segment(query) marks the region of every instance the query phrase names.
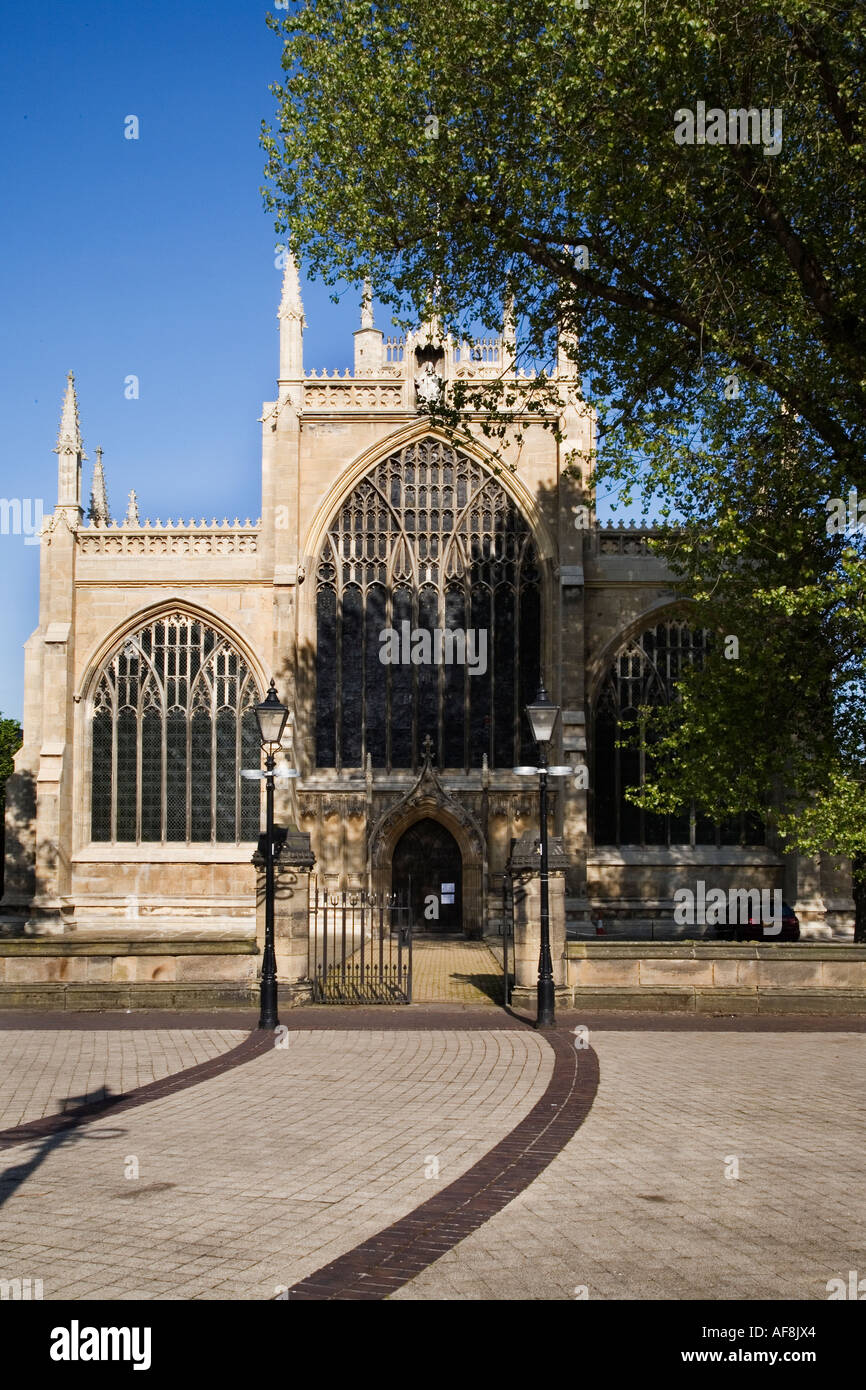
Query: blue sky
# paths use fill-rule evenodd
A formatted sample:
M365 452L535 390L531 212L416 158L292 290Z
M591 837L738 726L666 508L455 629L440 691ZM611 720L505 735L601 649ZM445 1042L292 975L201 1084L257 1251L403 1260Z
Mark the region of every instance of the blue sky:
M0 106L4 135L0 165L4 202L0 288L2 331L0 497L40 499L49 513L56 499L56 439L66 372L75 371L85 451L86 498L95 448L102 445L112 513L122 517L130 488L137 489L142 516L258 516L260 507L260 403L273 397L278 363L277 309L281 275L274 265L275 232L259 194L264 160L258 141L259 123L274 112L268 84L279 78L280 41L265 26L266 6L217 0L206 5L87 3L14 6L5 11ZM21 716L24 642L38 622L38 549L19 536L0 534L0 582L7 598L0 613L0 712ZM307 365L348 367L358 311L353 290L335 307L325 286L304 283ZM140 120L140 139L124 139L124 120L132 113ZM140 399L125 399L125 377L139 376Z

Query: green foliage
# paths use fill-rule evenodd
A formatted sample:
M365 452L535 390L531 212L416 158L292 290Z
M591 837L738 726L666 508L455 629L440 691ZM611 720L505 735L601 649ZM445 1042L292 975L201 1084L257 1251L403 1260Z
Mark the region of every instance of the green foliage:
M268 154L269 204L309 271L333 282L370 275L377 293L411 322L430 308L431 286L443 325L461 332L474 320L496 330L510 294L527 352L537 361L551 361L557 323L579 339L580 364L595 399L614 402L611 424L690 395L700 374L710 381L737 368L781 398L847 473L862 466L866 365L863 102L865 12L861 7L794 0L673 0L647 7L643 0L595 0L586 11L565 0L388 0L311 0L271 26L284 34L283 83L275 86L279 124L262 132ZM761 145L677 145L673 113L701 101L726 108L754 107L783 110L783 150L767 157ZM578 269L570 247L588 247L589 268Z
M17 719L5 718L0 715L0 805L5 799L5 789L6 783L14 768L14 755L21 746L23 740L21 727Z
M651 507L653 496L673 498L679 519L652 544L675 572L693 624L711 630L717 637L703 668L685 669L678 684L678 699L669 707L644 713L644 727L654 755L651 780L631 798L650 809L673 811L692 798L715 820L742 811L769 815L790 845L812 853L818 846L852 854L866 834L866 796L857 803L851 789L862 785L866 736L866 552L862 536L828 535L821 469L807 449L802 424L753 390L732 404L709 392L695 403L693 420L666 415L656 431L643 434L644 506ZM631 464L625 447L620 458L610 451L608 475L627 478Z

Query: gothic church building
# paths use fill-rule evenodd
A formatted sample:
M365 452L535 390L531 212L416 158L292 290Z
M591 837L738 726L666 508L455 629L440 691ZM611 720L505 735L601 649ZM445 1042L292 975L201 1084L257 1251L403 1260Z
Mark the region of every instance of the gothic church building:
M648 553L646 530L578 524L589 479L565 475L565 455L591 456L594 425L568 361L561 357L559 437L528 416L498 461L471 415L458 442L431 428L424 401L459 378L497 378L511 360L507 336L468 350L426 328L386 341L365 301L351 375L304 369L304 320L297 271L288 262L279 313L280 365L277 398L262 409L262 517L254 523L140 520L134 493L124 520L110 520L100 454L96 456L89 515L82 505L82 442L74 380L68 381L58 442L58 502L42 528L39 626L26 644L24 738L7 791L7 864L0 930L8 937L76 936L82 950L53 960L49 949L18 962L16 979L98 982L114 976L147 981L243 979L250 966L238 944L255 938L256 882L252 859L261 823L261 783L239 776L261 762L253 707L273 677L292 718L284 756L301 775L277 791L277 820L310 834L317 880L326 887L441 895L442 912L428 927L480 937L500 930L503 876L513 841L537 827L537 784L512 770L536 759L523 710L543 678L561 713L551 760L574 768L552 785L550 828L566 854L566 913L571 929L670 918L674 889L702 879L719 886L781 887L800 915L804 935L845 935L852 921L850 890L836 865L777 853L757 826L645 815L625 800L624 790L644 774L642 754L617 747L618 722L640 704L668 699L678 671L701 647L703 635L690 629L661 560ZM386 632L393 659L381 660Z

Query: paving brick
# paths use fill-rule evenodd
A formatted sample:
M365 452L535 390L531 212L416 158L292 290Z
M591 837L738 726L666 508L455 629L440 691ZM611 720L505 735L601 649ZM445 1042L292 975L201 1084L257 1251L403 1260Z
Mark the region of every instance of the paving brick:
M291 1033L289 1049L271 1048L244 1065L172 1095L80 1125L74 1133L0 1150L0 1179L32 1155L45 1154L40 1165L23 1185L43 1195L7 1204L0 1246L0 1275L13 1278L23 1245L41 1243L47 1230L64 1253L45 1298L91 1298L111 1284L121 1298L135 1285L144 1297L274 1298L276 1287L293 1285L428 1200L435 1185L424 1175L427 1154L447 1155L448 1176L459 1177L526 1114L544 1091L553 1068L549 1047L530 1030L414 1031L303 1031ZM112 1073L106 1062L123 1041L140 1074L165 1066L167 1044L158 1033L77 1033L69 1049L70 1084L63 1088L57 1058L70 1034L6 1032L0 1042L24 1069L40 1052L51 1079L36 1098L82 1084L83 1057L96 1077L126 1088L127 1075ZM140 1195L128 1198L124 1164L133 1153L140 1161ZM391 1294L403 1276L383 1269L372 1298ZM442 1253L437 1243L414 1269ZM431 1066L442 1070L434 1084L425 1080ZM305 1194L326 1196L324 1201L298 1201ZM168 1055L178 1060L179 1039Z
M692 1033L685 1048L678 1028L639 1037L605 1032L595 1024L591 1040L599 1056L601 1083L595 1104L575 1137L527 1189L449 1252L392 1295L391 1299L434 1300L465 1296L468 1286L495 1300L522 1298L569 1299L577 1285L587 1285L590 1299L826 1299L826 1280L863 1263L866 1246L866 1182L861 1137L863 1041L860 1033ZM740 1155L740 1180L724 1178L727 1155ZM829 1219L842 1208L837 1226ZM718 1219L728 1209L733 1220Z

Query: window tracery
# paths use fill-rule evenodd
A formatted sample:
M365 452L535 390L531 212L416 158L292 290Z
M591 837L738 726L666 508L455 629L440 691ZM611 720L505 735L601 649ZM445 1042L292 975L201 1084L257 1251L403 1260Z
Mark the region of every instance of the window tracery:
M254 709L259 694L247 665L228 639L202 621L179 612L159 616L125 639L107 660L96 684L91 715L91 839L96 842L237 842L258 837L260 809L260 783L240 779L241 768L259 767L260 748Z
M422 739L430 733L440 768L479 768L485 751L492 767L512 767L530 745L521 712L537 687L540 634L540 579L535 545L527 522L499 482L471 458L431 437L396 451L375 465L342 503L330 524L317 569L317 766L358 769L370 753L374 768L407 768L419 766ZM468 664L381 664L382 632L412 630L486 631L486 670L471 674Z
M754 817L737 817L719 826L698 812L694 804L676 814L663 815L643 810L626 799L626 789L643 785L651 770L652 749L643 725L629 732L622 726L638 718L641 707L669 704L675 697L675 684L686 665L702 662L713 635L708 629L692 630L684 620L670 620L650 627L627 643L609 667L598 694L593 712L592 773L595 845L636 845L640 846L765 844L764 825ZM627 747L618 747L619 740L627 741Z

